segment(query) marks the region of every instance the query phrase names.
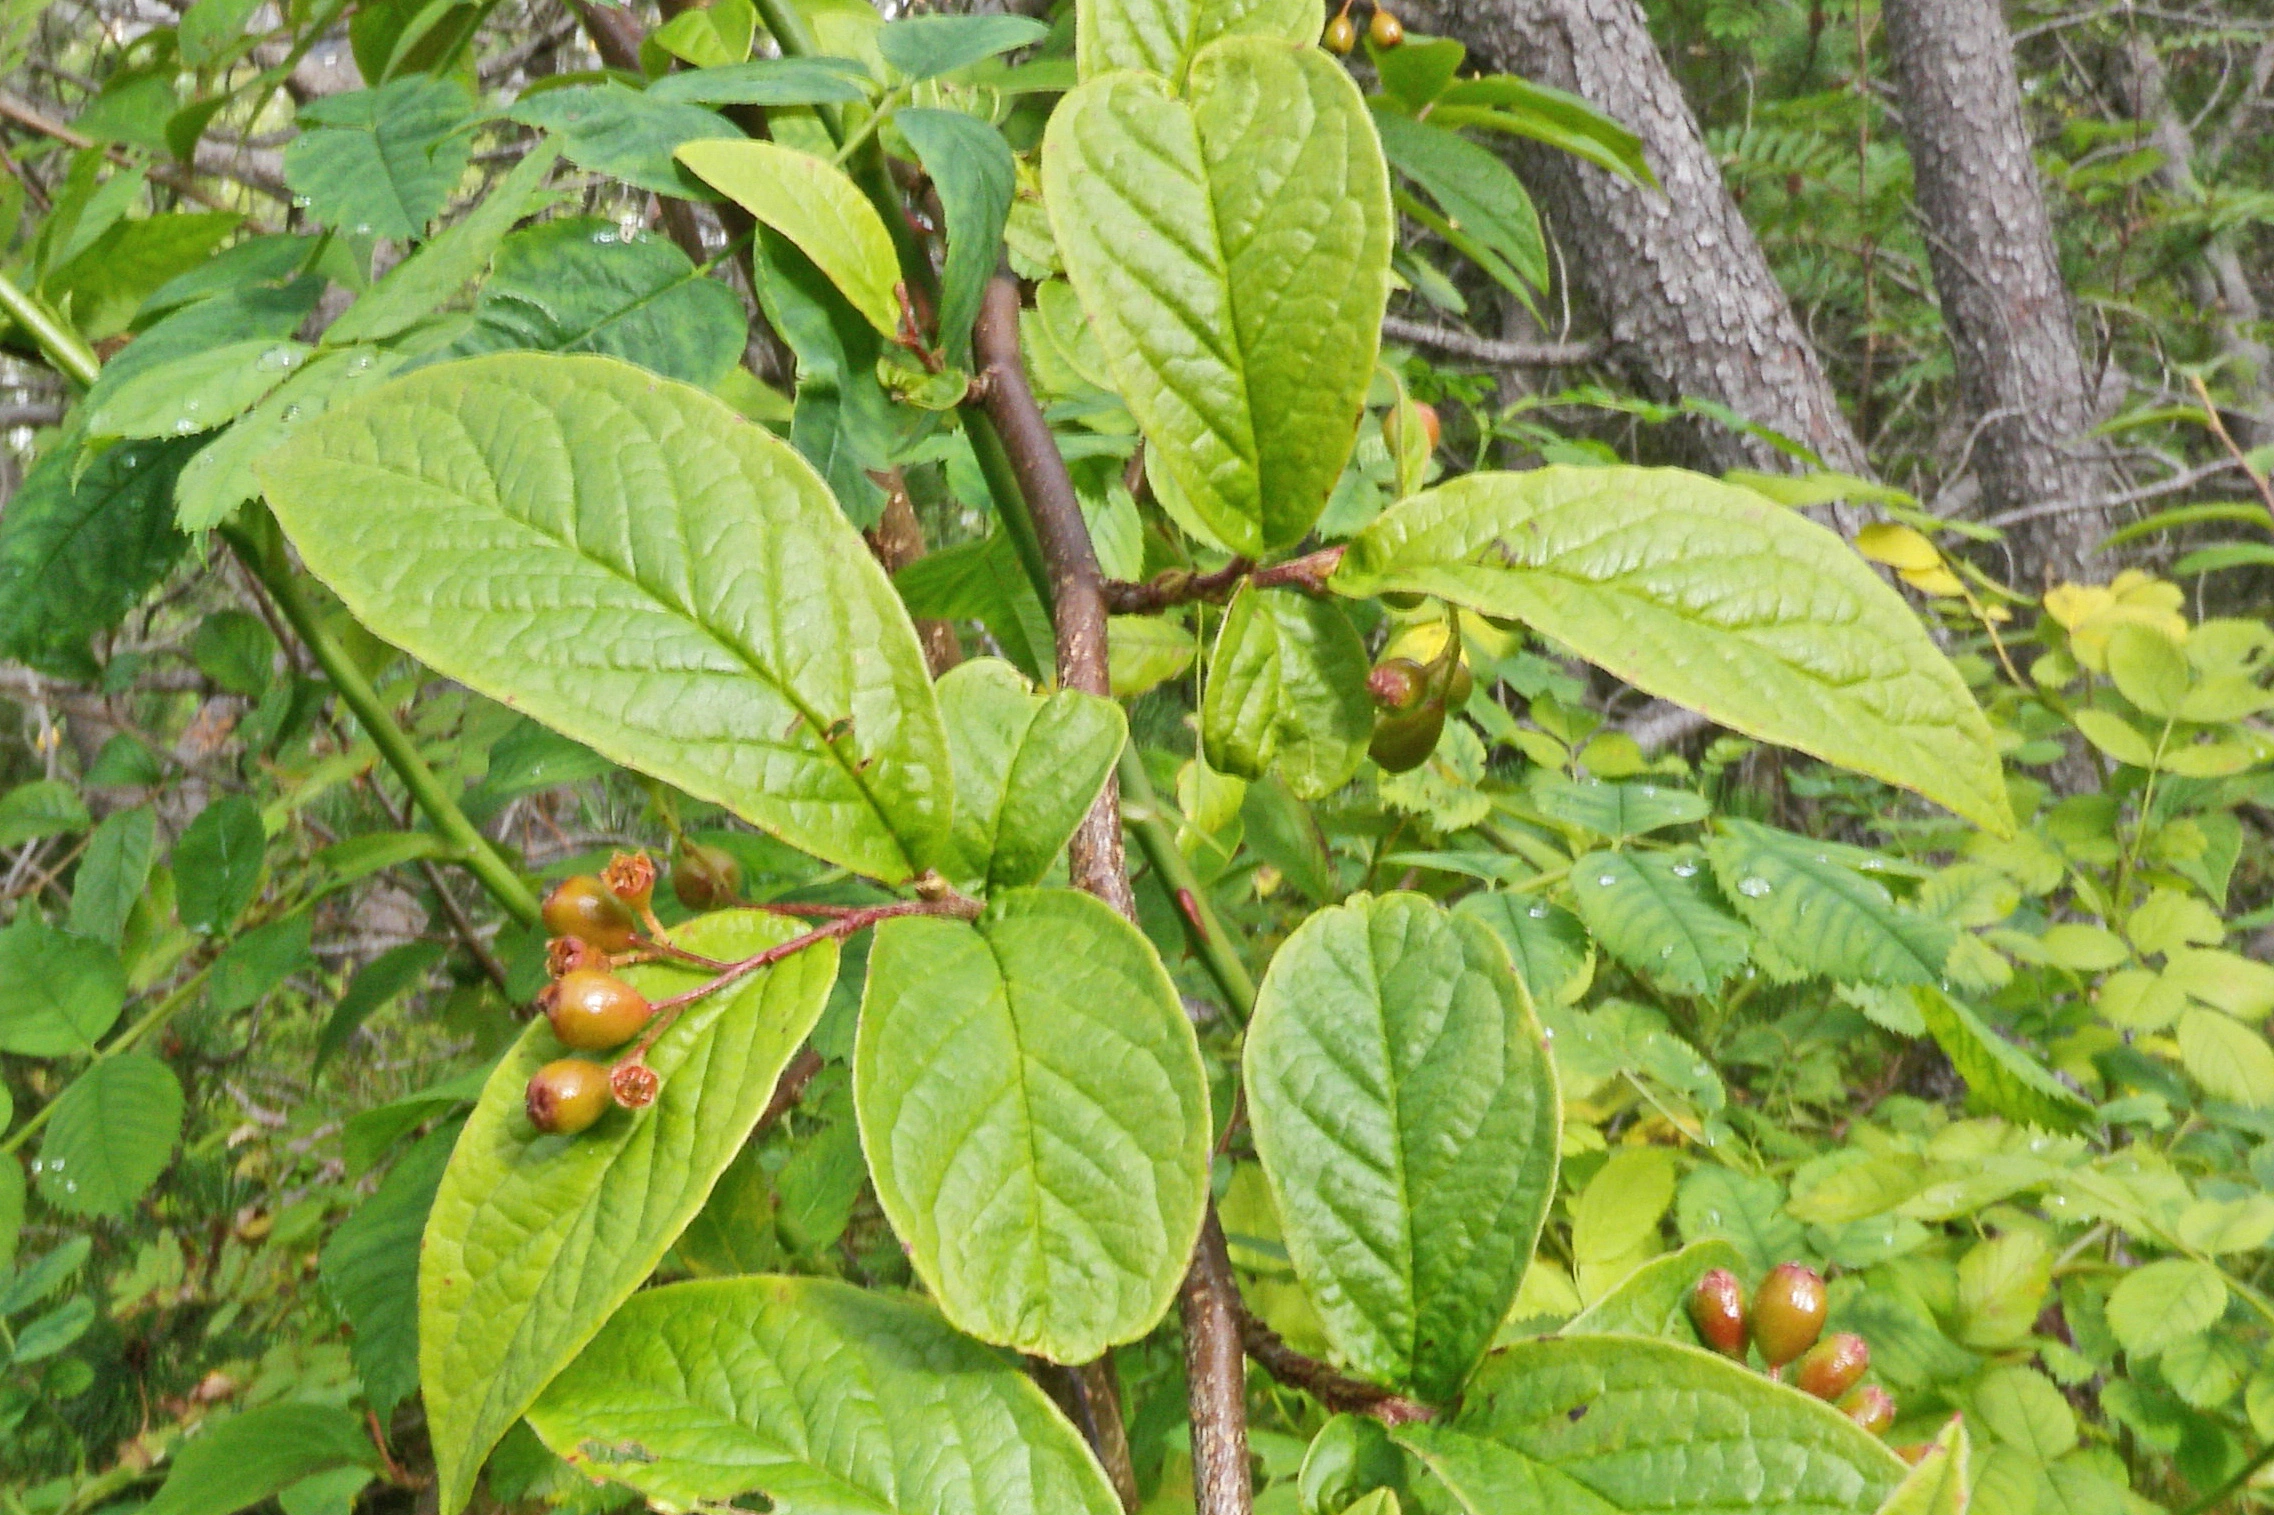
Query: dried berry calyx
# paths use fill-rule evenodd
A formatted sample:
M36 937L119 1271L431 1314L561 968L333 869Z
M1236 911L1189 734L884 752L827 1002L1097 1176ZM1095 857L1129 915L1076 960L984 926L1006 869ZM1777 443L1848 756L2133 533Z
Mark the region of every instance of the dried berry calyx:
M548 895L543 906L543 920L550 937L576 937L602 952L613 953L628 950L636 940L636 924L632 911L598 876L578 875L562 881Z
M1702 1341L1714 1351L1742 1361L1746 1353L1749 1331L1743 1287L1737 1276L1728 1269L1714 1268L1702 1275L1693 1290L1689 1306L1692 1321Z
M1377 7L1374 12L1369 25L1369 37L1377 48L1387 49L1397 47L1403 42L1405 35L1404 27L1398 18L1387 10Z
M1751 1313L1753 1334L1764 1361L1772 1368L1781 1368L1816 1344L1827 1315L1827 1296L1823 1278L1805 1265L1789 1262L1774 1267L1756 1292Z
M683 842L674 860L671 880L674 896L689 910L704 911L724 908L739 900L742 883L742 866L733 855L722 848L694 842Z
M1875 1436L1884 1435L1896 1419L1897 1407L1891 1396L1877 1385L1866 1385L1853 1390L1838 1402L1838 1407L1858 1425Z
M525 1092L525 1110L532 1125L543 1133L572 1135L591 1127L611 1105L609 1070L593 1062L572 1058L550 1062L531 1077Z
M604 970L607 966L606 956L579 937L554 937L547 945L547 960L548 976L557 979L578 970Z
M635 1058L618 1063L608 1071L608 1080L615 1102L627 1109L638 1110L653 1104L660 1092L661 1077L644 1061Z
M1423 698L1429 682L1429 669L1411 657L1392 657L1373 668L1367 677L1367 691L1379 710L1393 714L1412 710Z
M601 880L614 896L635 912L645 912L650 908L657 871L653 862L644 852L614 854L601 876Z
M1357 36L1356 28L1346 11L1338 14L1327 23L1321 38L1322 45L1328 50L1338 55L1347 55L1355 47Z
M1799 1358L1794 1370L1793 1383L1805 1392L1828 1401L1838 1400L1857 1384L1869 1367L1870 1353L1865 1339L1852 1333L1838 1333L1819 1341Z
M653 1015L649 1003L635 988L608 973L582 968L563 976L540 994L539 1004L550 1022L555 1035L564 1045L579 1050L599 1050L619 1046L637 1036Z

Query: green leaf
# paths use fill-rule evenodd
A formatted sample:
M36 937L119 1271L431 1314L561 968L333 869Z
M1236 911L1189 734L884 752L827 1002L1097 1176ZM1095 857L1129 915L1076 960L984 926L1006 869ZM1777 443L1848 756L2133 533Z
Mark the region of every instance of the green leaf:
M1743 1272L1746 1262L1728 1241L1717 1238L1693 1242L1677 1251L1647 1261L1560 1329L1559 1335L1622 1334L1663 1337L1688 1343L1697 1340L1688 1307L1699 1277L1716 1267Z
M1585 1336L1524 1341L1489 1357L1451 1421L1394 1428L1394 1437L1422 1458L1473 1515L1524 1509L1552 1510L1564 1515L1742 1509L1761 1515L1868 1515L1896 1488L1907 1470L1899 1458L1833 1406L1697 1347L1637 1337Z
M243 216L233 212L204 214L176 212L116 222L43 280L42 292L59 305L67 304L75 327L88 341L102 341L127 330L144 301L164 285L201 264L242 224ZM112 183L127 181L121 174Z
M1726 899L1780 954L1800 967L1838 981L1902 985L1939 983L1957 935L1953 927L1930 916L1896 908L1886 889L1800 836L1732 818L1706 848Z
M375 88L320 98L299 109L301 131L283 152L285 180L301 200L310 219L353 235L415 241L443 208L464 173L470 154L470 106L463 86L452 79L414 73Z
M1616 1150L1569 1206L1572 1218L1572 1258L1579 1266L1617 1264L1642 1250L1655 1251L1660 1224L1673 1202L1675 1191L1674 1154L1667 1148L1647 1145ZM1579 1286L1590 1293L1584 1276Z
M57 1097L35 1166L41 1197L50 1205L71 1215L118 1216L126 1213L166 1168L181 1127L185 1100L179 1081L163 1061L132 1052L93 1063Z
M683 1511L758 1492L782 1510L875 1515L1114 1515L1120 1508L1084 1443L1018 1367L954 1332L929 1309L829 1280L761 1276L677 1284L639 1294L546 1392L530 1413L539 1436L583 1473L627 1483L659 1510Z
M93 1238L83 1233L67 1240L25 1267L0 1287L0 1318L19 1314L47 1298L86 1262L92 1250Z
M1210 766L1219 772L1253 780L1273 771L1299 799L1319 799L1348 783L1364 759L1374 726L1374 707L1365 687L1369 661L1364 643L1340 606L1291 590L1258 590L1244 584L1227 607L1210 662L1201 709L1202 744Z
M221 60L242 36L245 25L259 6L260 0L198 0L183 15L177 34L182 63L193 68L201 68Z
M740 141L744 134L722 115L701 106L630 89L610 81L600 85L553 89L523 97L507 113L510 119L557 134L565 155L582 169L611 176L631 186L681 198L709 200L717 198L711 188L674 158L679 148L693 142Z
M93 1322L96 1313L93 1299L81 1295L15 1329L13 1364L20 1367L54 1356L76 1342Z
M1974 1387L1974 1410L1981 1424L1998 1441L2023 1450L2040 1463L2050 1463L2078 1447L2078 1428L2074 1413L2058 1388L2044 1375L2026 1366L2008 1365L1989 1370Z
M155 855L156 814L149 805L115 811L96 826L74 876L68 926L72 934L117 948L129 915L144 891Z
M1168 620L1149 616L1117 616L1109 618L1108 650L1110 689L1117 699L1131 699L1181 675L1196 660L1197 650L1192 633Z
M358 1415L346 1406L290 1402L265 1405L202 1426L180 1446L165 1485L142 1509L152 1515L231 1515L257 1504L307 1476L343 1466L378 1466L380 1457Z
M250 930L233 940L214 964L207 986L208 1009L222 1015L253 1005L293 973L313 964L310 948L313 922L310 910L303 909L290 916Z
M529 1029L491 1074L450 1160L425 1229L419 1272L420 1381L436 1455L441 1509L452 1515L464 1506L483 1458L543 1388L645 1280L742 1145L767 1103L784 1066L818 1019L835 978L838 949L825 941L689 1006L646 1056L663 1083L657 1103L641 1112L611 1111L596 1127L572 1138L534 1131L522 1109L526 1082L536 1069L563 1054L542 1020ZM721 960L740 958L795 937L798 925L751 911L697 918L673 934L678 945ZM706 975L678 966L646 965L623 975L651 999L698 985Z
M200 671L226 691L256 702L269 688L279 643L259 616L242 610L221 610L206 616L189 642L190 658Z
M753 262L761 305L769 322L790 345L797 360L798 373L790 440L824 475L848 519L865 531L880 519L887 499L870 474L891 467L902 454L913 430L908 408L895 405L877 377L884 344L875 327L841 294L829 275L782 233L761 224ZM929 425L931 412L914 412Z
M982 881L987 893L1039 883L1086 814L1116 764L1127 733L1120 707L1107 700L1065 688L1046 695L1031 692L1023 676L999 659L973 659L945 674L936 686L949 740L956 791L950 854L952 877Z
M0 847L15 848L28 841L87 829L92 820L77 791L66 781L45 778L19 785L0 799Z
M2147 1355L2158 1353L2176 1342L2211 1328L2225 1313L2228 1302L2228 1287L2220 1271L2211 1264L2180 1258L2168 1258L2126 1271L2107 1300L2108 1324L2127 1351Z
M1692 848L1670 853L1589 852L1571 864L1571 891L1579 915L1600 945L1627 966L1677 994L1711 994L1746 962L1750 937L1744 926L1718 908L1702 883L1703 865Z
M1432 117L1438 124L1454 128L1471 124L1543 142L1578 156L1638 185L1658 187L1637 133L1604 114L1579 96L1510 75L1498 74L1458 80L1448 85L1438 97Z
M1608 783L1600 780L1576 781L1542 769L1529 785L1533 804L1545 815L1615 841L1701 820L1711 813L1711 803L1694 792L1652 783Z
M860 82L867 77L864 68L849 59L823 58L764 58L667 74L649 84L645 94L652 100L710 105L743 104L766 106L789 106L854 102L868 97Z
M1172 983L1147 939L1100 900L1074 891L1011 890L996 897L977 923L916 917L886 922L875 935L853 1062L861 1137L880 1202L927 1288L956 1326L982 1339L1074 1364L1145 1334L1165 1313L1186 1270L1206 1199L1211 1129L1206 1082L1195 1036Z
M1016 164L1002 133L987 122L956 111L903 108L894 113L893 122L919 154L939 196L947 225L947 254L942 270L938 322L941 345L951 366L967 368L971 365L972 330L986 285L996 268L1016 184ZM889 38L898 27L957 20L1018 21L1016 17L928 17L887 25L882 35Z
M643 235L624 237L615 221L575 216L546 222L506 238L473 312L474 326L450 350L453 358L506 350L602 353L708 390L741 360L748 321L734 292L698 269L672 243Z
M678 161L805 253L882 336L892 339L900 328L899 266L891 238L876 209L844 172L823 159L769 142L690 142L676 151Z
M24 1170L19 1159L12 1154L0 1154L0 1271L10 1267L14 1260L26 1211L27 1185Z
M319 1268L323 1291L351 1327L350 1354L366 1398L383 1421L418 1388L418 1254L421 1235L462 1123L450 1120L427 1135L397 1161L377 1190L334 1229L320 1253Z
M1969 1440L1963 1421L1954 1415L1897 1487L1880 1506L1875 1515L1967 1515L1971 1492Z
M1049 120L1043 164L1047 204L1068 275L1150 449L1147 460L1226 546L1252 556L1299 541L1317 520L1349 457L1378 348L1393 224L1387 177L1370 116L1347 73L1317 48L1250 36L1218 42L1193 63L1191 103L1171 97L1163 80L1133 73L1096 77L1065 98Z
M1593 979L1594 948L1582 924L1571 912L1530 895L1488 889L1464 896L1454 907L1456 914L1481 922L1497 936L1510 953L1516 972L1537 1005L1560 1006L1577 1002Z
M135 438L161 438L206 431L228 423L272 391L301 365L312 350L302 343L253 340L174 360L141 373L111 391L99 405L92 406L85 422L90 435Z
M1776 1178L1763 1174L1744 1174L1716 1165L1702 1165L1683 1178L1677 1194L1677 1221L1682 1234L1694 1246L1713 1240L1724 1240L1737 1247L1743 1259L1740 1274L1757 1277L1802 1251L1806 1237L1799 1223L1786 1212L1784 1189Z
M75 449L68 436L49 449L27 473L0 515L0 654L64 676L90 677L95 669L86 646L91 635L111 628L171 569L189 542L173 525L172 493L175 479L197 441L127 442L105 451L80 474Z
M251 465L332 407L382 383L408 360L403 354L362 345L318 354L218 438L197 452L182 469L174 490L177 526L184 532L204 531L222 524L239 505L261 493Z
M1911 993L1929 1030L1971 1092L1990 1108L2012 1119L2056 1131L2078 1130L2092 1118L2093 1105L1981 1020L1972 1009L1932 984L1912 986Z
M0 1051L39 1058L88 1053L117 1020L125 1001L127 979L116 949L109 944L50 927L27 909L0 936Z
M944 734L915 631L884 573L794 450L708 395L603 358L512 354L424 369L319 420L260 466L271 503L310 567L366 625L447 676L509 703L615 760L729 808L797 848L894 882L927 866L945 839L951 795ZM391 501L385 514L367 508L375 492Z
M1528 299L1530 294L1516 280L1534 290L1547 288L1549 277L1546 245L1533 203L1513 171L1495 154L1453 132L1389 109L1376 108L1375 121L1390 165L1425 190L1462 234L1480 245L1491 257L1477 261L1500 282ZM1414 50L1410 45L1394 50L1400 55Z
M1934 646L1911 609L1835 534L1744 489L1676 470L1554 466L1522 474L1478 473L1396 504L1355 539L1336 577L1335 588L1353 596L1406 591L1437 596L1489 615L1513 617L1638 687L1692 708L1733 729L1920 792L2001 836L2013 827L1992 733L1957 671Z
M192 821L174 845L172 868L177 888L177 910L184 925L203 934L220 934L230 927L258 892L267 837L258 805L240 793L215 800Z
M445 954L441 943L409 942L387 950L358 970L319 1034L314 1067L319 1071L327 1060L345 1047L366 1019L390 1001L420 983Z
M1307 44L1316 40L1323 24L1319 0L1083 0L1077 7L1077 59L1082 79L1122 69L1148 70L1180 84L1195 55L1211 42L1226 36L1260 36Z
M1514 1301L1555 1188L1562 1108L1543 1033L1498 941L1482 926L1447 913L1418 894L1362 895L1312 916L1279 948L1261 987L1243 1058L1251 1124L1291 1258L1343 1362L1362 1376L1441 1402L1455 1397Z
M2213 1010L2191 1007L2180 1014L2175 1031L2183 1066L2211 1097L2258 1109L2274 1106L2274 1051L2257 1029Z
M883 25L876 34L877 49L885 61L912 83L950 73L990 57L1037 43L1049 35L1049 27L1038 21L1017 15L937 15L912 17Z

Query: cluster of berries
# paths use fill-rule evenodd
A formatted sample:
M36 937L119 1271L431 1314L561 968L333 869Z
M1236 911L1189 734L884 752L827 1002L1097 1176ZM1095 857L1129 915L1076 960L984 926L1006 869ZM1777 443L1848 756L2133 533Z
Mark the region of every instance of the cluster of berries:
M1882 1437L1896 1418L1896 1404L1890 1395L1876 1384L1860 1384L1871 1360L1868 1345L1860 1336L1842 1332L1820 1340L1828 1309L1825 1281L1813 1269L1789 1261L1772 1269L1748 1304L1740 1281L1729 1269L1711 1269L1700 1278L1690 1298L1690 1315L1701 1339L1714 1350L1743 1363L1749 1345L1757 1348L1772 1377L1781 1379L1787 1364L1793 1367L1792 1382L1803 1391L1834 1404L1865 1430Z
M1343 7L1327 24L1321 38L1322 45L1337 55L1348 55L1356 45L1357 29L1351 18L1349 0L1345 0ZM1378 49L1387 49L1400 45L1405 37L1404 27L1398 18L1386 9L1376 5L1368 27L1369 37Z

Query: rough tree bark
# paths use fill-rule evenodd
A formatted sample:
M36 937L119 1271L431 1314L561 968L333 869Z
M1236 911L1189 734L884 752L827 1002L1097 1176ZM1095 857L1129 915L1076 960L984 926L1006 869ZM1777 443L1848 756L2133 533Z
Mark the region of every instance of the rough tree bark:
M1672 73L1652 41L1639 0L1414 0L1399 11L1422 28L1461 39L1480 68L1511 72L1582 96L1638 133L1664 193L1642 189L1560 151L1525 142L1516 148L1520 172L1552 224L1576 287L1606 325L1615 358L1648 392L1709 398L1808 445L1833 469L1867 473L1865 454L1790 304L1732 196ZM1792 461L1753 437L1701 425L1695 439L1696 461L1707 468L1791 469Z
M2016 523L2008 539L2015 577L2025 590L2091 572L2092 547L2107 530L2111 477L2105 458L2084 437L2096 417L2023 114L2009 31L1995 0L1887 0L1883 14L1938 299L1954 354L1957 379L1974 428L1969 461L1991 515L2051 504L2061 507Z

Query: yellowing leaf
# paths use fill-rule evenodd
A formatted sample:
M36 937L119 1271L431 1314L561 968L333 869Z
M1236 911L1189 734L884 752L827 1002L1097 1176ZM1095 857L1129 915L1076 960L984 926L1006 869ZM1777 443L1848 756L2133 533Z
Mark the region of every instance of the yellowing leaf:
M1928 538L1913 528L1898 523L1876 522L1860 527L1854 539L1855 550L1869 560L1883 564L1902 572L1923 572L1944 566L1942 555Z
M682 144L674 154L688 169L797 245L831 280L861 314L888 339L900 328L899 268L891 238L878 212L848 176L828 161L770 142L739 140L707 140Z
M2274 1051L2256 1029L2214 1011L2194 1008L2182 1013L2175 1028L2182 1061L2188 1072L2209 1096L2255 1108L2274 1106Z
M2096 672L2105 671L2108 639L2117 627L2130 624L2160 631L2174 643L2186 642L2189 626L2180 610L2185 596L2179 586L2128 569L2107 586L2061 585L2048 592L2043 600L2047 613L2070 632L2071 649L2079 662Z
M1937 565L1929 568L1914 570L1901 570L1899 576L1908 584L1926 594L1944 597L1958 597L1964 593L1963 583L1946 567Z

